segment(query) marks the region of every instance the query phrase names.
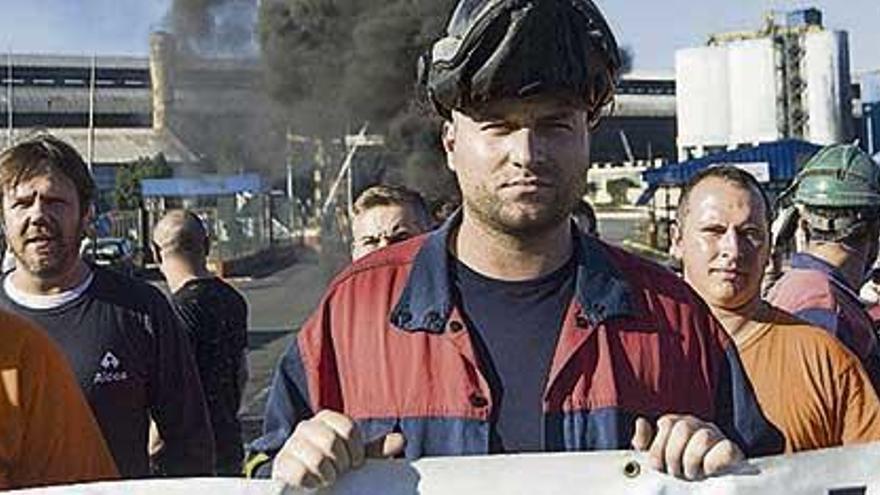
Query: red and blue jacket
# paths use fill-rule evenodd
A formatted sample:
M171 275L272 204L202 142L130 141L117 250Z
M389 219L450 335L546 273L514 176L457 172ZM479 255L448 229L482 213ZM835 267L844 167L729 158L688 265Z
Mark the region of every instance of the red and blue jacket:
M448 268L448 236L459 220L455 216L440 229L368 255L350 266L332 282L319 306L282 357L272 384L264 422L264 435L250 445L251 453L266 459L276 454L299 422L321 409L334 409L355 419L367 441L396 430L406 437L405 458L489 453L490 421L495 403L463 317L452 294ZM576 293L566 312L543 395L545 451L574 451L629 448L637 416L654 419L665 413L687 413L715 423L750 456L778 453L783 447L782 437L761 412L731 340L695 293L670 271L590 237L576 235ZM523 362L522 373L534 372Z

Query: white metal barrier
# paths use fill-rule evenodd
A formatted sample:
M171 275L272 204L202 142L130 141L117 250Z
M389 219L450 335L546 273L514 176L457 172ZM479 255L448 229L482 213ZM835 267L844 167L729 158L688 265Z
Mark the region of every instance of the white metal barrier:
M733 473L699 482L685 482L646 468L642 455L629 452L613 452L443 458L426 458L413 463L402 461L370 461L361 469L346 476L332 489L320 492L330 495L404 495L583 494L598 495L628 493L639 495L717 494L779 494L880 495L880 443L752 460ZM159 494L164 495L276 495L300 493L272 481L211 478L126 481L75 485L17 491L13 493L35 495L123 495Z

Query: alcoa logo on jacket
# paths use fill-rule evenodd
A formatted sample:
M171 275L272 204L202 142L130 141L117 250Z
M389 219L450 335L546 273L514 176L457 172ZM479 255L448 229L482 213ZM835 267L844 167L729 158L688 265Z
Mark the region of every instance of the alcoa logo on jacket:
M102 384L126 381L129 377L128 373L123 369L121 369L121 363L118 357L110 351L107 351L100 361L100 365L101 369L95 373L93 380L93 384Z

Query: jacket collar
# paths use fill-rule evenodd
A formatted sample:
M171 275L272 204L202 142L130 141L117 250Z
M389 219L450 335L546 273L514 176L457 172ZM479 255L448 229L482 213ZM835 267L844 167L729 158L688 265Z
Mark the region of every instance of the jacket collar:
M837 285L842 288L854 298L858 300L858 296L846 280L842 272L836 267L814 255L804 252L799 252L792 255L791 264L791 268L796 269L812 270L820 272L824 274Z
M426 331L432 333L444 333L453 308L448 249L449 235L460 225L462 215L460 209L439 228L429 233L416 255L405 286L390 316L390 323L404 331ZM594 237L581 234L573 224L574 246L577 266L576 275L576 297L580 307L579 316L586 317L592 327L613 318L636 314L633 289L609 258L606 246Z

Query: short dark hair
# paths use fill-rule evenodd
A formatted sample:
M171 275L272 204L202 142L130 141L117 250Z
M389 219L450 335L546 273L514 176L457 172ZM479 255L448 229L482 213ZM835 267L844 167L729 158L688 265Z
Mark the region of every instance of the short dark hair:
M80 205L80 213L85 214L89 209L95 196L96 187L92 176L80 154L69 144L47 133L40 133L14 145L0 153L0 198L3 191L14 188L20 183L40 176L61 173L72 182L76 190Z
M677 210L677 223L683 227L684 219L689 211L689 204L690 196L694 188L706 179L717 178L738 186L745 190L750 190L758 194L765 208L765 217L768 227L773 223L773 206L763 187L752 174L739 168L732 164L719 164L702 169L690 178L683 187L681 193Z
M361 193L353 204L352 209L355 216L375 207L396 205L410 208L416 215L420 222L424 223L425 227L429 227L431 223L431 218L426 204L421 195L417 192L402 186L394 185L380 184L368 188Z

